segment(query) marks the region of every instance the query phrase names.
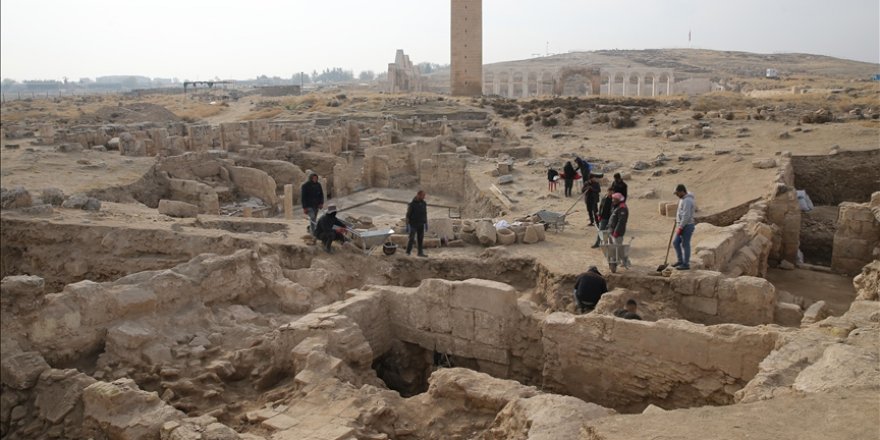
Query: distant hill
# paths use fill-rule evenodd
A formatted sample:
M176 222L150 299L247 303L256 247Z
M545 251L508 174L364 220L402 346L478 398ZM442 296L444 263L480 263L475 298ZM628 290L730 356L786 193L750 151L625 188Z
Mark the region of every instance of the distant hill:
M767 68L775 68L782 75L833 77L839 79L867 79L880 71L880 64L855 61L820 55L792 53L778 54L761 54L745 52L721 51L698 49L648 49L644 50L605 50L585 52L573 52L544 57L488 64L488 68L517 68L521 67L555 69L565 65L590 65L600 67L639 68L645 67L670 68L689 77L763 77Z

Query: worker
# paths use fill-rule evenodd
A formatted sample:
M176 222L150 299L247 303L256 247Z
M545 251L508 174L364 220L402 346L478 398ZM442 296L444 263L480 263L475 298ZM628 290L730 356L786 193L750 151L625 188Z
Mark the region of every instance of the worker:
M637 313L637 303L634 299L629 299L626 303L624 308L616 311L614 313L615 316L625 319L639 320L643 319Z
M304 214L308 216L310 224L307 228L308 231L316 235L314 228L317 217L318 211L323 208L324 200L324 195L322 187L318 180L318 176L315 172L310 172L307 180L301 187L301 202Z
M602 240L603 232L607 231L612 209L612 197L614 192L613 187L609 187L605 195L601 200L597 214L597 218L599 223L597 237L595 242L592 248L599 248Z
M575 283L573 292L578 313L587 313L593 310L598 303L602 295L608 291L606 282L604 278L598 270L596 266L590 266L589 269L578 277Z
M567 161L563 169L563 174L562 176L564 180L565 196L570 198L572 191L573 183L575 178L576 172L573 165L572 165L571 161Z
M615 193L621 193L626 199L627 195L627 185L622 178L621 173L615 173L613 176L614 179L611 185Z
M575 160L576 167L575 170L579 172L583 181L583 185L586 186L591 175L591 165L586 161L576 155Z
M553 168L549 168L547 176L548 182L548 190L554 193L557 186L557 180L559 179L559 175L558 171Z
M675 238L673 242L677 258L677 262L672 266L678 270L690 270L689 264L691 251L690 245L695 226L694 214L695 208L695 202L694 195L688 192L684 184L678 184L675 190L675 195L680 198L676 215L676 225Z
M419 190L414 198L408 205L406 216L407 231L409 235L406 254L410 255L415 242L417 242L418 257L427 257L423 250L423 245L424 235L428 228L427 213L427 205L425 201L426 194L424 190Z
M591 175L588 180L585 189L585 193L584 197L589 220L589 226L593 226L597 223L596 219L598 208L597 206L601 195L601 187L596 177Z
M337 218L337 208L333 203L327 206L326 213L317 221L315 231L316 237L322 242L325 252L332 253L332 242L335 240L340 241L344 241L344 234L347 230L347 226Z
M627 225L629 212L625 202L625 197L619 193L612 194L612 210L608 225L608 229L611 235L611 242L616 245L622 245ZM625 254L622 262L624 267L630 267L629 256Z

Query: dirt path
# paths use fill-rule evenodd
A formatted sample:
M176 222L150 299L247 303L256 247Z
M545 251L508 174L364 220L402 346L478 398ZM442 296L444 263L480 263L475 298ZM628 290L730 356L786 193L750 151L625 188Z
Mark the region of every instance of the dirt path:
M245 98L236 101L229 102L229 107L225 107L224 110L217 114L201 119L205 123L215 125L226 122L233 122L240 121L250 113L252 106L249 99Z

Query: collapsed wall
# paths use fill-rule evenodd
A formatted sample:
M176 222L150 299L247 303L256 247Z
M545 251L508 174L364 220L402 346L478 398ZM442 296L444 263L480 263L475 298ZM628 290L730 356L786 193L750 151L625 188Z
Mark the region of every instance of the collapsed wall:
M831 262L831 269L851 275L857 274L863 266L880 258L880 191L872 194L870 202L862 203L844 202L840 204L837 223L838 227L834 235Z

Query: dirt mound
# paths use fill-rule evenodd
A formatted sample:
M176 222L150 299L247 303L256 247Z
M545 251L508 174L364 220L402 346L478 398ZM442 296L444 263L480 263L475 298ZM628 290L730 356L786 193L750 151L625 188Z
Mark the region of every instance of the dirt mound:
M92 114L85 115L80 119L82 123L135 123L152 122L157 123L178 122L182 119L163 106L144 102L125 105L101 107Z

